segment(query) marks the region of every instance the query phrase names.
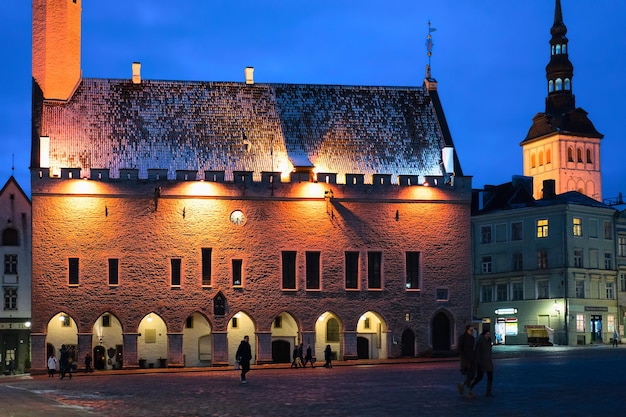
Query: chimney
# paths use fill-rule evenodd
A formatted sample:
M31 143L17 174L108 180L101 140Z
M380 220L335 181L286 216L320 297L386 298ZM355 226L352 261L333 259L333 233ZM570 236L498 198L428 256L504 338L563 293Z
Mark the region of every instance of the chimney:
M141 67L141 63L139 62L133 62L132 65L132 80L133 84L140 84L141 82L141 77L140 73Z
M245 67L245 83L248 84L254 84L254 77L253 79L254 67Z
M543 199L553 199L556 197L555 184L555 180L553 179L543 180L543 190L542 188L543 195Z

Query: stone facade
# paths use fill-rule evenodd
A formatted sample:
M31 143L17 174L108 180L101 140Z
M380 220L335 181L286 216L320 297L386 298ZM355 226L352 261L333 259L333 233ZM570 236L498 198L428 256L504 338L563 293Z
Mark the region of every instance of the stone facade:
M46 355L57 354L62 343L71 348L78 367L87 353L93 353L96 368L158 366L213 366L233 363L239 340L249 334L255 363L289 362L295 345L311 346L320 361L328 344L337 359L415 356L434 350L453 350L458 332L471 318L470 204L472 179L463 175L444 116L433 78L420 87L380 87L148 81L82 79L69 100L51 100L35 75L32 162L33 228L33 368L44 371ZM48 0L49 7L67 7L67 1ZM443 147L452 158L442 160Z

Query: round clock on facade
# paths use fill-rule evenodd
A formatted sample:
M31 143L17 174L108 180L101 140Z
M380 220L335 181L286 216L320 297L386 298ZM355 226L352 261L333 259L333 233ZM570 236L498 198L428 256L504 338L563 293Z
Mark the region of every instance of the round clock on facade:
M230 216L230 220L233 224L238 225L242 225L246 222L246 218L244 214L241 210L236 210L232 212Z

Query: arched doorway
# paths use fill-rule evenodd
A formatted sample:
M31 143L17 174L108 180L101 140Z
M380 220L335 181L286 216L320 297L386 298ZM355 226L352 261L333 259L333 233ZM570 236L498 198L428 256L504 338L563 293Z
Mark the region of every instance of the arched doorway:
M338 317L333 312L326 312L318 317L315 327L315 351L314 356L318 358L324 358L324 351L327 345L330 345L333 360L342 360L342 354L341 349L343 328L342 324Z
M231 318L228 325L228 363L234 366L236 353L240 343L246 335L249 336L249 341L253 357L251 363L256 364L256 348L255 325L250 316L245 313L240 311Z
M54 349L54 355L59 363L61 346L65 345L69 352L69 357L70 363L77 363L78 361L77 353L78 343L78 328L76 323L68 314L61 312L56 315L48 322L46 342L47 344L47 349Z
M433 351L450 351L450 332L451 330L450 321L447 315L443 312L438 312L434 317L432 321L432 341Z
M121 323L116 316L108 312L106 312L99 317L94 324L92 330L92 338L91 345L93 348L93 365L94 369L121 369L123 366L123 331ZM113 357L109 357L107 353L101 358L102 352L107 352L109 351L113 352Z
M380 315L373 311L368 311L359 318L357 325L357 354L359 358L366 359L374 359L387 358L388 354L387 349L387 328L386 324ZM359 346L364 350L359 352ZM359 338L366 339L359 342Z
M165 363L168 353L167 326L161 317L154 313L150 313L141 320L138 330L140 334L137 341L137 352L139 360L139 366L149 368L164 367L168 364Z
M401 344L402 350L401 356L406 357L415 357L415 336L412 330L406 329L402 334Z
M271 327L272 345L272 361L276 363L291 363L292 360L291 355L293 349L298 343L298 324L292 315L282 311L274 320Z
M210 366L212 359L212 343L211 326L205 316L197 312L192 314L186 319L183 331L183 347L184 363L186 367L197 367Z

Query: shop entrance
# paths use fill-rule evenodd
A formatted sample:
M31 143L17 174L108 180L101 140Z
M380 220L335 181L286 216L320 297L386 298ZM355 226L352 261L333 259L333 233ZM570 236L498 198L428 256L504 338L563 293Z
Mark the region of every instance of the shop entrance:
M591 343L602 343L602 315L591 315Z

